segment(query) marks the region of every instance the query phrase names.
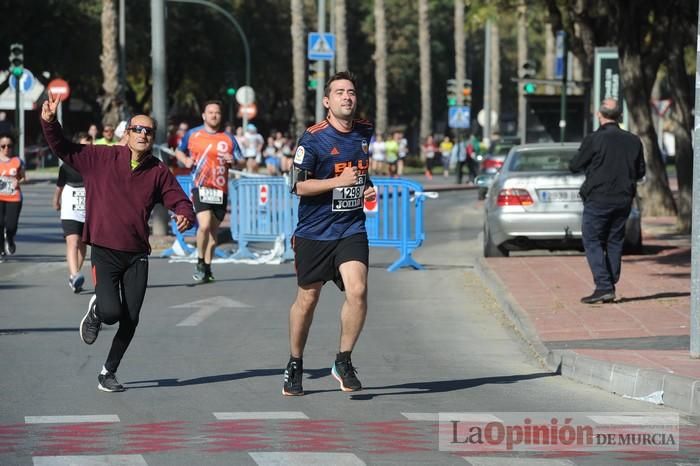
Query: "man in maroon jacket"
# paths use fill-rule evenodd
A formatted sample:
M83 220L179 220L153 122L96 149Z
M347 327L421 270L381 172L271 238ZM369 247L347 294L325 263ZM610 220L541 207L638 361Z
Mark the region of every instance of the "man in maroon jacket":
M86 190L86 217L82 241L91 245L92 271L96 294L91 298L88 310L80 323L80 337L87 345L95 342L103 321L107 326L120 322L108 356L98 378L100 391L122 392L124 388L116 379L115 372L135 332L147 285L148 269L148 256L150 252L148 219L155 204L162 203L173 212L179 231L186 231L195 221L193 206L167 167L151 154L156 122L146 114L132 117L127 126L127 141L125 146L103 146L75 144L65 139L55 116L60 99L49 94L49 99L42 104L41 123L45 138L53 153L78 171L83 177Z

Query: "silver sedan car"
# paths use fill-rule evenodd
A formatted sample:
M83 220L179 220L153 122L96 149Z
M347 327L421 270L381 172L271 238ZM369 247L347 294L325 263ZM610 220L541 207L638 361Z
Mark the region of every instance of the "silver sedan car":
M581 231L583 204L578 192L584 180L584 174L572 174L568 169L569 162L578 152L579 143L540 143L515 146L511 151L489 189L485 204L485 217L483 237L483 249L485 257L507 257L511 251L538 249L558 250L571 249L582 250ZM627 222L625 248L626 252L641 252L642 245L640 213L636 201Z

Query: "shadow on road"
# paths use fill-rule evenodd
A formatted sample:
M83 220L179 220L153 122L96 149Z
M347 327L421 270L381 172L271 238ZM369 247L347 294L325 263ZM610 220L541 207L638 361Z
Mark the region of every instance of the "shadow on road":
M246 370L242 372L199 377L191 379L178 379L174 378L131 381L125 384L129 389L146 388L176 387L224 382L239 380L256 377L279 376L281 381L281 377L284 372L284 368L274 368L272 369L260 369ZM316 379L330 375L330 368L323 368L321 369L305 369L303 373L307 374L309 379Z
M654 300L668 298L673 298L690 296L690 292L663 292L651 295L635 297L623 297L618 300L617 299L617 303L622 303L638 301Z
M358 400L370 400L377 397L384 396L427 394L441 393L450 392L467 389L490 384L509 384L521 381L555 376L559 375L555 372L541 372L530 374L502 376L452 380L437 381L415 382L387 386L365 387L362 392L355 395L351 395L351 399ZM387 393L366 393L371 390L402 390L398 392L394 391Z

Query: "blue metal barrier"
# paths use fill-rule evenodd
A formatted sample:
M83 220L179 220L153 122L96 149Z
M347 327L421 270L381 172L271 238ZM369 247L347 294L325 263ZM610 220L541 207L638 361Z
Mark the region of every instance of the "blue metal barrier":
M298 199L289 192L289 186L285 177L258 177L242 178L230 181L229 186L229 194L231 210L230 221L232 238L238 242L238 249L231 257L236 259L251 258L256 257L248 248L249 242L275 242L281 235L284 239L285 247L282 259L289 260L294 258L291 242L298 216Z
M391 272L395 271L402 267L410 267L423 270L423 266L413 259L412 252L420 246L425 238L423 219L423 211L425 198L422 186L415 182L403 179L381 178L371 178L379 194L377 199L378 203L377 212L366 212L366 226L370 247L390 247L398 249L401 255L387 270ZM416 205L414 210L411 205Z
M185 238L196 237L197 228L198 228L197 224L194 225L189 229L184 232L179 232L175 221L171 219L170 224L171 230L176 239L176 241L184 253L188 256L192 254L196 249L186 243ZM175 177L188 198L191 198L191 193L193 181L191 176L187 175L183 175ZM171 247L162 252L160 257L169 257L176 254L176 251ZM215 248L214 255L218 257L228 257L225 253L218 248Z

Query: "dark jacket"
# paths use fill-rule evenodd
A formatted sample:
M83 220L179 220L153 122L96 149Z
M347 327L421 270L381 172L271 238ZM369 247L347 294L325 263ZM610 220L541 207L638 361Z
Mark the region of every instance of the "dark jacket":
M182 215L194 225L195 217L192 205L175 178L163 163L151 155L146 156L135 170L131 169L131 150L124 146L84 145L69 142L63 135L61 126L56 122L48 123L41 119L44 136L53 153L78 171L83 177L86 190L86 220L83 232L83 239L86 243L125 252L150 252L148 219L155 204L161 203L170 210Z
M607 123L594 132L588 135L582 142L577 155L571 160L569 167L572 172L584 171L586 176L585 180L580 190L580 195L584 201L590 200L604 203L621 204L631 202L636 194L636 182L645 175L645 165L641 140L635 135L622 129L615 123Z

